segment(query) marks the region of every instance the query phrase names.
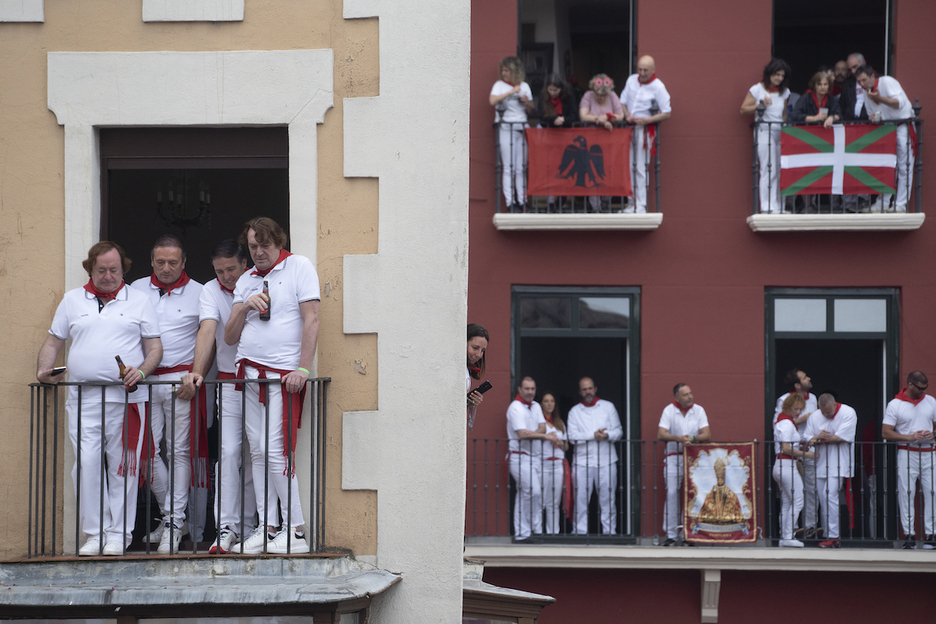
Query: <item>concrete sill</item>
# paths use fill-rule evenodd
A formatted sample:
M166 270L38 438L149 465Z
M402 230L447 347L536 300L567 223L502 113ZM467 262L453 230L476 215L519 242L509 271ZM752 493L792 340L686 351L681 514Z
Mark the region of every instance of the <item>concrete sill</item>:
M604 213L544 214L498 213L494 215L493 223L498 230L564 230L654 230L660 227L663 217L662 213L633 214Z
M920 229L925 219L925 213L865 213L863 214L760 214L748 216L747 223L754 232L804 231L902 231Z

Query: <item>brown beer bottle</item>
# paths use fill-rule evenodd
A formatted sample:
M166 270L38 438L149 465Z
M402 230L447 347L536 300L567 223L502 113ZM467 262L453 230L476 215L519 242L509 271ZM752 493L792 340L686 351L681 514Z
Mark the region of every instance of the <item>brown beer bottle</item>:
M270 310L272 301L270 296L269 291L268 281L264 279L262 292L267 298L267 305L266 310L260 313L259 318L262 321L270 321Z
M124 379L126 372L126 367L119 355L114 356L119 369L119 378ZM137 386L135 385L131 388L127 388L127 391L131 393L137 391Z

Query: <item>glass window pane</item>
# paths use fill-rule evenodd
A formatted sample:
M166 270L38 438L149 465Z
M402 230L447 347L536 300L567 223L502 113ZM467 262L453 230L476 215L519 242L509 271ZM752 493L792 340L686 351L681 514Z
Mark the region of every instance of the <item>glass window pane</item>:
M834 304L835 332L886 332L887 327L886 300L882 299L835 299Z
M523 297L521 301L521 328L532 329L571 329L571 299L566 297Z
M591 297L581 297L579 301L579 329L629 329L630 302L629 298Z
M823 332L827 330L826 299L786 299L776 298L774 314L775 322L774 332Z

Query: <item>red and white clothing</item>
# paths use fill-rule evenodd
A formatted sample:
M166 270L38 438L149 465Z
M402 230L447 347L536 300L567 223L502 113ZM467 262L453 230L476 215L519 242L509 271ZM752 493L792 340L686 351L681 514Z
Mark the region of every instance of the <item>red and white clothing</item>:
M683 478L683 459L682 444L674 441L667 441L665 448L664 469L667 492L664 507L664 529L669 539L678 539L680 532L679 526L680 504L680 490ZM678 404L674 402L664 407L658 427L664 429L670 434L676 436L690 435L697 436L702 429L709 426L705 409L694 403L685 413Z
M798 516L804 505L804 488L803 481L796 467L796 460L791 454L783 453L782 443L789 443L792 449L798 447L802 438L791 416L781 413L774 425L774 433L776 460L771 474L781 490L781 503L780 518L781 540L793 540L793 532Z
M877 77L875 88L881 96L898 99L899 107L895 109L883 103L876 103L869 98L864 98L864 105L870 119L874 112L879 112L883 121L893 120L910 119L914 118L914 112L911 104L900 84L896 79L886 76ZM897 125L896 136L897 147L896 188L897 192L896 207L897 212L905 212L909 195L911 179L909 135L907 124Z
M627 80L619 99L629 114L637 118L646 118L652 116L651 110L654 99L661 113L671 113L670 96L661 80L654 74L647 83L642 83L638 74L633 74ZM647 179L647 171L650 154L653 148L651 142L655 140L654 132L646 132L647 126L639 125L634 128L631 152L631 166L629 170L636 213L646 213ZM625 211L631 211L630 207Z
M178 385L152 385L151 422L152 443L156 453L152 463L152 490L158 501L164 520L172 519L176 528L181 529L185 520L192 475L191 457L192 435L191 401L175 400L174 393ZM170 290L163 286L155 284L151 276L134 281L131 287L143 293L152 303L159 321L163 347L163 356L158 369L146 380L181 382L182 377L191 369L199 320L199 304L202 285L192 279ZM160 455L159 449L165 438L167 447L165 452L172 463L172 471ZM207 465L200 467L199 483L207 479Z
M771 92L759 81L748 90L759 104L766 97L770 96L771 104L766 109L762 119L764 123L757 125L756 136L758 151L758 158L760 165L760 213L782 213L779 183L780 171L780 148L781 124L790 94L789 89L775 92Z
M914 505L916 485L919 480L924 500L924 527L926 536L934 534L934 487L933 473L936 468L934 464L934 440L929 440L898 442L897 460L898 502L901 523L905 534L909 536L915 534L915 514ZM909 435L919 431L932 431L936 425L936 400L932 396L926 395L915 401L908 397L905 388L888 403L882 423L892 425L897 433Z
M617 468L618 456L614 443L622 439L623 430L618 413L613 403L596 398L591 404L578 403L569 412L567 429L568 439L574 446L574 461L573 478L575 485L575 510L574 533L585 534L588 530L588 503L593 490L597 488L600 512L601 533L612 534L616 528L615 492L617 485ZM595 433L603 428L608 435L608 440L595 440Z
M840 491L843 485L843 479L854 477L854 444L857 422L857 415L854 409L844 404L839 403L831 419L824 416L821 411L814 412L809 418L804 436L805 440L810 440L824 430L840 438L845 442L817 444L815 448L818 499L825 529L825 538L836 540L839 536L839 511Z
M803 468L802 481L804 524L806 528L816 528L818 520L818 506L815 459L803 457L798 460ZM808 392L804 398L806 403L801 415L810 415L818 410L817 396ZM774 425L781 412L783 403L791 393L786 393L778 398L775 410ZM806 420L795 427L802 437L806 428Z
M81 453L78 457L79 402L77 386L71 386L66 403L70 439L78 459L72 469L73 484L78 485L78 461L81 465L80 485L79 526L85 538L98 537L103 530L103 542L123 542L126 547L132 542L138 488L139 460L145 424L144 390L128 395L122 387L108 387L104 389L93 387L82 388L80 409ZM138 367L144 361L143 338L159 338L159 328L155 312L145 297L123 285L112 300L101 308L96 297L83 288L68 291L57 308L49 333L62 341L71 339L67 362L69 382L118 382L119 376L114 356L119 354L127 365ZM101 516L100 479L103 471L105 478L105 499ZM100 460L103 445L106 465ZM102 432L102 401L104 412Z
M561 517L560 504L562 500L565 477L564 465L565 461L565 454L561 447L555 446L549 441L539 441L541 450L540 455L542 470L542 490L543 508L545 512L545 534L558 534L560 530ZM556 428L551 422L546 421L546 433L555 435L562 441L568 440L566 433Z
M256 310L247 313L237 350L237 362L248 379L266 378L279 379L287 374L266 370L295 371L299 365L304 324L299 304L320 299L319 280L313 263L304 256L290 254L274 265L264 277L254 269L242 274L235 287L233 304L242 303L252 296L262 292L264 280L268 282L271 304L269 321L261 321ZM283 517L283 526L300 527L304 522L295 470L289 471L286 449L290 442L286 431L292 432L301 415L294 412L290 423L284 398L292 396L284 392L280 383L272 382L264 386L265 403L261 403L261 385L256 383L244 384L246 399L245 428L250 450L258 513L261 524L276 526L277 501ZM265 477L269 485L268 490L264 492ZM268 426L266 420L267 407L269 411Z
M526 404L519 396L508 406L507 417L507 433L509 441L508 464L509 471L516 484L516 491L514 509L514 534L516 539L526 539L532 533L542 533L542 444L540 440L520 439L517 432L522 431L535 432L545 421L540 405L535 401Z
M236 361L237 345L227 345L224 340L224 330L232 309L234 298L234 293L223 288L217 278L205 283L200 296L198 318L199 324L206 320L212 320L218 322L215 336L216 352L216 361L219 372L232 374L236 372Z

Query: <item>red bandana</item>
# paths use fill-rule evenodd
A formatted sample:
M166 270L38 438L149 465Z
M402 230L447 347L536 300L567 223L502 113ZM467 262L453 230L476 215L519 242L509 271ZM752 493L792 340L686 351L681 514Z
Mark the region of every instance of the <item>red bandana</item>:
M123 280L118 288L112 292L106 293L98 289L93 285L93 280L89 278L88 282L84 287L85 290L99 298L105 300L105 301L115 299L120 290L124 287L125 283Z
M550 103L553 107L555 111L556 116L561 116L563 113L563 102L560 96L554 99L550 97Z
M529 408L532 406L532 402L527 402L522 399L520 394L518 393L515 398L515 400L520 402L522 403Z
M160 281L158 279L155 274L151 274L151 284L164 291L167 296L171 295L171 290L185 286L190 281L190 277L183 270L179 278L172 285L166 285Z
M878 83L879 85L879 77L876 77L874 81L874 85L872 91L877 92L879 92Z
M503 82L508 85L512 87L513 87L517 86L515 84L508 81L502 79L502 83Z
M835 416L836 416L840 409L842 405L841 403L837 402L836 403L836 408L835 412L832 417L833 420Z
M544 418L547 422L551 423L553 422L553 418L552 415L548 415L544 414Z
M918 399L914 400L909 397L906 393L906 388L904 388L895 396L895 400L896 399L908 402L915 406L921 402L925 398L925 394Z
M600 400L598 396L596 395L592 402L588 403L590 402L581 401L581 404L585 406L586 407L591 407L597 404L598 401Z
M271 266L264 270L257 269L255 266L254 270L249 275L258 275L264 277L271 271L279 264L292 254L288 251L282 248L278 258Z
M785 413L781 413L777 419L777 423L778 425L781 421L788 420L795 425L795 419L791 416Z
M779 93L780 88L771 86L771 87L768 88L768 92L771 93Z
M824 95L820 103L818 97L817 93L807 89L803 95L810 94L816 106L817 114L819 109L827 106L828 94Z
M221 290L228 293L232 295L234 294L234 291L225 287L219 280L219 285Z
M691 410L692 406L691 406L687 409L685 409L680 405L678 401L673 401L673 405L678 409L685 415L689 410Z
M638 75L638 80L641 86L649 84L658 78L654 71L654 73L645 81L644 82L643 78Z

